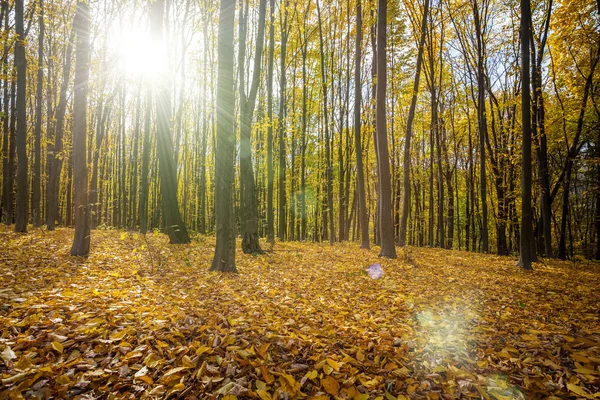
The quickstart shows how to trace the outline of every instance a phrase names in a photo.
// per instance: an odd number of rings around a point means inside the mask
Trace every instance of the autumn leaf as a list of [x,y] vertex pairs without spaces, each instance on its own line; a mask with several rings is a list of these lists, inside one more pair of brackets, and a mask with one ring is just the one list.
[[321,384],[325,391],[330,394],[336,396],[338,395],[340,387],[340,385],[336,379],[330,376],[327,377],[321,380]]

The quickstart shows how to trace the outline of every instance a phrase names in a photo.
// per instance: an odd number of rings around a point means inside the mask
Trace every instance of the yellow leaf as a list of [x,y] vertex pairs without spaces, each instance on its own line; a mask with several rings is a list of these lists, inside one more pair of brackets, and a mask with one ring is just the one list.
[[262,400],[272,400],[270,395],[269,394],[266,390],[262,390],[260,389],[256,391],[256,392]]
[[571,383],[567,383],[567,386],[568,390],[580,396],[586,397],[587,398],[591,398],[591,396],[581,387]]
[[333,368],[336,372],[339,371],[340,365],[339,367],[339,363],[334,360],[327,358],[326,360],[327,364]]
[[321,384],[326,392],[335,396],[337,396],[339,392],[340,386],[340,385],[336,379],[330,376],[329,376],[324,379],[321,380]]
[[258,348],[258,353],[260,356],[260,357],[264,359],[266,357],[266,353],[271,344],[272,343],[265,343]]
[[307,372],[305,376],[309,379],[313,380],[317,378],[318,374],[319,373],[315,370],[313,370],[308,372]]
[[264,365],[261,365],[261,370],[262,376],[266,382],[268,384],[269,384],[273,383],[274,379],[274,377],[268,370]]
[[196,355],[199,356],[200,356],[206,352],[209,352],[207,351],[212,350],[211,348],[203,345],[204,346],[200,346],[196,351]]
[[57,341],[55,341],[51,343],[52,348],[58,352],[62,354],[64,348],[62,344]]

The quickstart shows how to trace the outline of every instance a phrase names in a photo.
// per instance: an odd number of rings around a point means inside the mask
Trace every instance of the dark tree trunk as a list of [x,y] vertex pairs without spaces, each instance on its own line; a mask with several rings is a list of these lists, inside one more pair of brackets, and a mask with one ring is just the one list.
[[380,257],[396,258],[391,198],[392,196],[391,187],[390,164],[386,126],[386,98],[387,76],[386,41],[387,19],[387,0],[378,0],[377,29],[377,83],[376,114],[376,133],[378,157],[378,172],[379,186],[378,201],[380,205],[379,210],[379,228],[381,243]]
[[478,123],[479,139],[480,161],[480,182],[481,208],[482,223],[481,227],[482,243],[482,251],[486,253],[489,252],[488,217],[487,196],[486,163],[485,146],[485,142],[487,134],[486,108],[485,105],[485,67],[484,32],[482,28],[481,14],[479,10],[477,1],[473,1],[473,12],[475,24],[477,43],[477,75],[478,97],[477,103],[478,107]]
[[43,65],[44,53],[43,49],[44,45],[45,26],[44,21],[44,5],[43,0],[39,0],[38,32],[38,58],[37,73],[36,94],[35,123],[34,134],[35,138],[34,149],[34,164],[32,174],[31,212],[33,219],[33,225],[38,228],[41,224],[41,210],[40,206],[41,198],[41,154],[42,150],[41,145],[42,109],[43,103],[43,82],[44,74]]
[[248,17],[248,9],[244,12],[240,6],[240,33],[238,59],[239,72],[240,118],[240,195],[242,247],[244,253],[249,254],[262,253],[259,242],[258,225],[258,206],[252,161],[251,140],[252,123],[260,80],[266,13],[266,0],[260,0],[259,11],[259,20],[252,80],[249,95],[246,95],[245,73],[246,41],[246,32]]
[[220,172],[216,175],[215,198],[216,224],[216,245],[215,252],[210,271],[231,272],[237,272],[235,261],[234,215],[232,200],[232,189],[234,182],[234,154],[235,146],[234,113],[235,98],[234,93],[234,26],[235,0],[221,0],[220,9],[218,39],[217,117],[216,170]]
[[533,254],[535,251],[535,245],[533,241],[533,219],[531,203],[532,176],[531,135],[531,107],[530,84],[530,62],[529,41],[530,21],[531,13],[529,0],[521,0],[521,60],[522,104],[521,103],[522,121],[522,177],[521,188],[522,190],[521,221],[520,258],[519,265],[528,270],[532,269]]
[[27,107],[27,62],[25,53],[24,10],[23,0],[15,0],[15,30],[17,37],[15,43],[15,62],[17,77],[16,99],[17,125],[16,135],[17,165],[17,185],[16,208],[15,232],[27,232],[28,216],[28,168],[27,145],[27,119],[26,115]]
[[87,124],[87,103],[89,79],[90,33],[90,10],[87,1],[83,0],[77,3],[77,14],[75,18],[74,27],[77,36],[76,47],[76,59],[74,83],[74,112],[73,147],[74,192],[75,231],[73,243],[71,249],[71,255],[78,256],[88,256],[90,249],[90,235],[88,193],[88,182],[86,152]]

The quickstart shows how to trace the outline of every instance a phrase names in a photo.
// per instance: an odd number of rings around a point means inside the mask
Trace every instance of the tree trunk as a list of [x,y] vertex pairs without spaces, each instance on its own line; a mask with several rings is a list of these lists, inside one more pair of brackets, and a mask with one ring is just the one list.
[[50,176],[49,183],[47,187],[47,217],[46,224],[49,231],[54,230],[57,217],[59,202],[60,177],[64,158],[63,149],[63,141],[65,118],[67,103],[67,93],[69,82],[71,67],[73,42],[74,38],[75,30],[73,29],[67,44],[65,63],[63,73],[63,80],[61,86],[59,97],[59,101],[56,112],[55,141],[52,153],[52,157],[49,157],[50,168]]
[[386,98],[387,76],[386,41],[387,19],[387,0],[378,0],[377,29],[377,82],[376,113],[376,133],[378,157],[379,199],[379,228],[381,243],[380,257],[396,258],[391,198],[392,196],[391,187],[390,162],[386,126]]
[[274,244],[274,221],[273,198],[273,183],[274,179],[273,162],[273,80],[274,48],[275,44],[274,39],[274,31],[275,27],[274,22],[275,4],[275,0],[270,0],[270,21],[269,44],[269,49],[267,71],[267,108],[268,118],[267,149],[267,235],[269,243]]
[[75,227],[74,238],[71,250],[71,256],[88,256],[90,249],[90,235],[88,193],[88,182],[86,152],[87,124],[87,102],[89,81],[90,31],[90,9],[86,0],[78,1],[74,27],[77,36],[76,47],[76,59],[74,83],[74,107],[73,152],[74,186],[74,199]]
[[251,139],[252,123],[260,79],[264,38],[266,10],[266,0],[260,0],[259,9],[259,20],[251,86],[249,96],[246,95],[245,75],[246,41],[246,32],[248,17],[247,4],[245,13],[240,6],[240,33],[238,59],[239,74],[240,116],[240,195],[242,248],[244,253],[249,254],[262,253],[259,242],[258,225],[258,207],[251,150]]
[[45,26],[44,21],[44,5],[43,0],[39,0],[39,6],[38,27],[39,31],[38,36],[38,59],[37,72],[36,95],[35,121],[34,134],[35,138],[34,149],[34,164],[32,174],[31,212],[33,219],[33,225],[38,228],[41,224],[41,210],[40,206],[41,194],[41,154],[42,150],[41,145],[42,109],[43,103],[43,82],[44,74],[43,65],[44,53],[43,49],[44,43]]
[[210,271],[231,272],[236,272],[235,259],[234,216],[232,200],[234,179],[234,154],[235,146],[234,113],[235,98],[234,93],[234,26],[235,0],[221,0],[218,33],[218,67],[217,90],[217,118],[216,169],[219,173],[215,176],[216,245],[215,252]]
[[28,168],[27,145],[27,118],[26,114],[27,110],[27,63],[24,44],[25,43],[24,20],[24,7],[23,0],[15,0],[15,32],[17,36],[15,43],[15,63],[17,75],[16,108],[17,113],[16,146],[18,163],[17,166],[17,185],[16,208],[15,232],[27,232],[28,216]]
[[533,252],[535,252],[535,245],[533,241],[532,223],[533,223],[531,203],[532,175],[531,138],[531,107],[530,84],[530,55],[529,48],[530,14],[530,0],[521,0],[521,71],[522,93],[521,109],[522,115],[522,179],[521,186],[522,190],[520,254],[520,259],[519,263],[525,270],[531,270],[532,266]]
[[487,129],[485,99],[485,68],[484,64],[485,60],[484,39],[483,35],[486,33],[482,30],[482,23],[477,1],[473,1],[473,12],[475,23],[477,43],[477,60],[478,110],[478,123],[479,139],[480,161],[480,189],[482,212],[481,211],[482,219],[481,231],[482,237],[482,251],[485,253],[489,252],[488,217],[487,198],[486,167],[485,142],[487,134]]
[[324,128],[325,135],[324,139],[325,143],[326,172],[327,178],[327,219],[329,243],[332,246],[335,240],[335,235],[333,209],[333,172],[331,152],[331,146],[328,115],[328,113],[327,79],[325,73],[324,41],[323,35],[322,22],[319,1],[317,1],[318,22],[320,43],[320,59],[321,79],[323,96]]
[[423,55],[423,50],[425,42],[427,30],[427,21],[429,6],[429,0],[425,0],[421,25],[421,33],[419,41],[415,76],[411,100],[407,122],[403,157],[404,161],[403,170],[403,178],[404,194],[402,206],[402,215],[400,225],[400,234],[398,240],[398,245],[402,247],[406,245],[407,228],[408,224],[408,218],[410,210],[410,194],[411,190],[410,181],[410,161],[411,153],[410,149],[413,130],[413,123],[415,115],[416,106]]
[[361,54],[362,48],[362,15],[361,0],[357,0],[356,9],[356,36],[355,59],[355,72],[354,76],[355,84],[354,97],[355,95],[354,106],[354,119],[356,163],[356,172],[357,176],[356,180],[358,199],[358,218],[361,234],[361,248],[370,249],[369,238],[369,229],[365,189],[364,169],[363,165],[362,154],[361,127],[361,105],[362,97],[361,66],[362,58]]
[[[178,244],[189,243],[190,239],[180,213],[177,196],[177,174],[173,151],[171,118],[169,114],[171,109],[168,89],[163,75],[163,79],[159,79],[159,85],[156,107],[157,129],[157,151],[159,160],[160,190],[162,201],[162,209],[165,226],[171,244]],[[158,38],[163,37],[163,30],[164,0],[158,0],[152,4],[151,16],[152,20],[152,33]]]

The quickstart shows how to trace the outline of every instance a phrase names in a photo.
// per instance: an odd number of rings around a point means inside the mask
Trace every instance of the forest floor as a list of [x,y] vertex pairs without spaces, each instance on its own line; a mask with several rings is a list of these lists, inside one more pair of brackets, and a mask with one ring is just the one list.
[[[209,273],[215,238],[198,236],[190,245],[168,245],[167,237],[160,234],[139,235],[116,231],[93,231],[91,257],[82,260],[68,255],[73,231],[65,228],[50,232],[34,229],[27,235],[15,234],[3,226],[0,231],[0,398],[163,398],[350,399],[465,398],[504,399],[545,398],[600,398],[600,264],[551,261],[536,264],[532,273],[515,267],[515,258],[431,249],[410,248],[407,254],[400,250],[398,260],[378,259],[376,249],[362,251],[356,243],[334,244],[276,243],[273,252],[252,257],[237,251],[238,274]],[[373,263],[381,263],[385,276],[373,281],[363,270]]]

